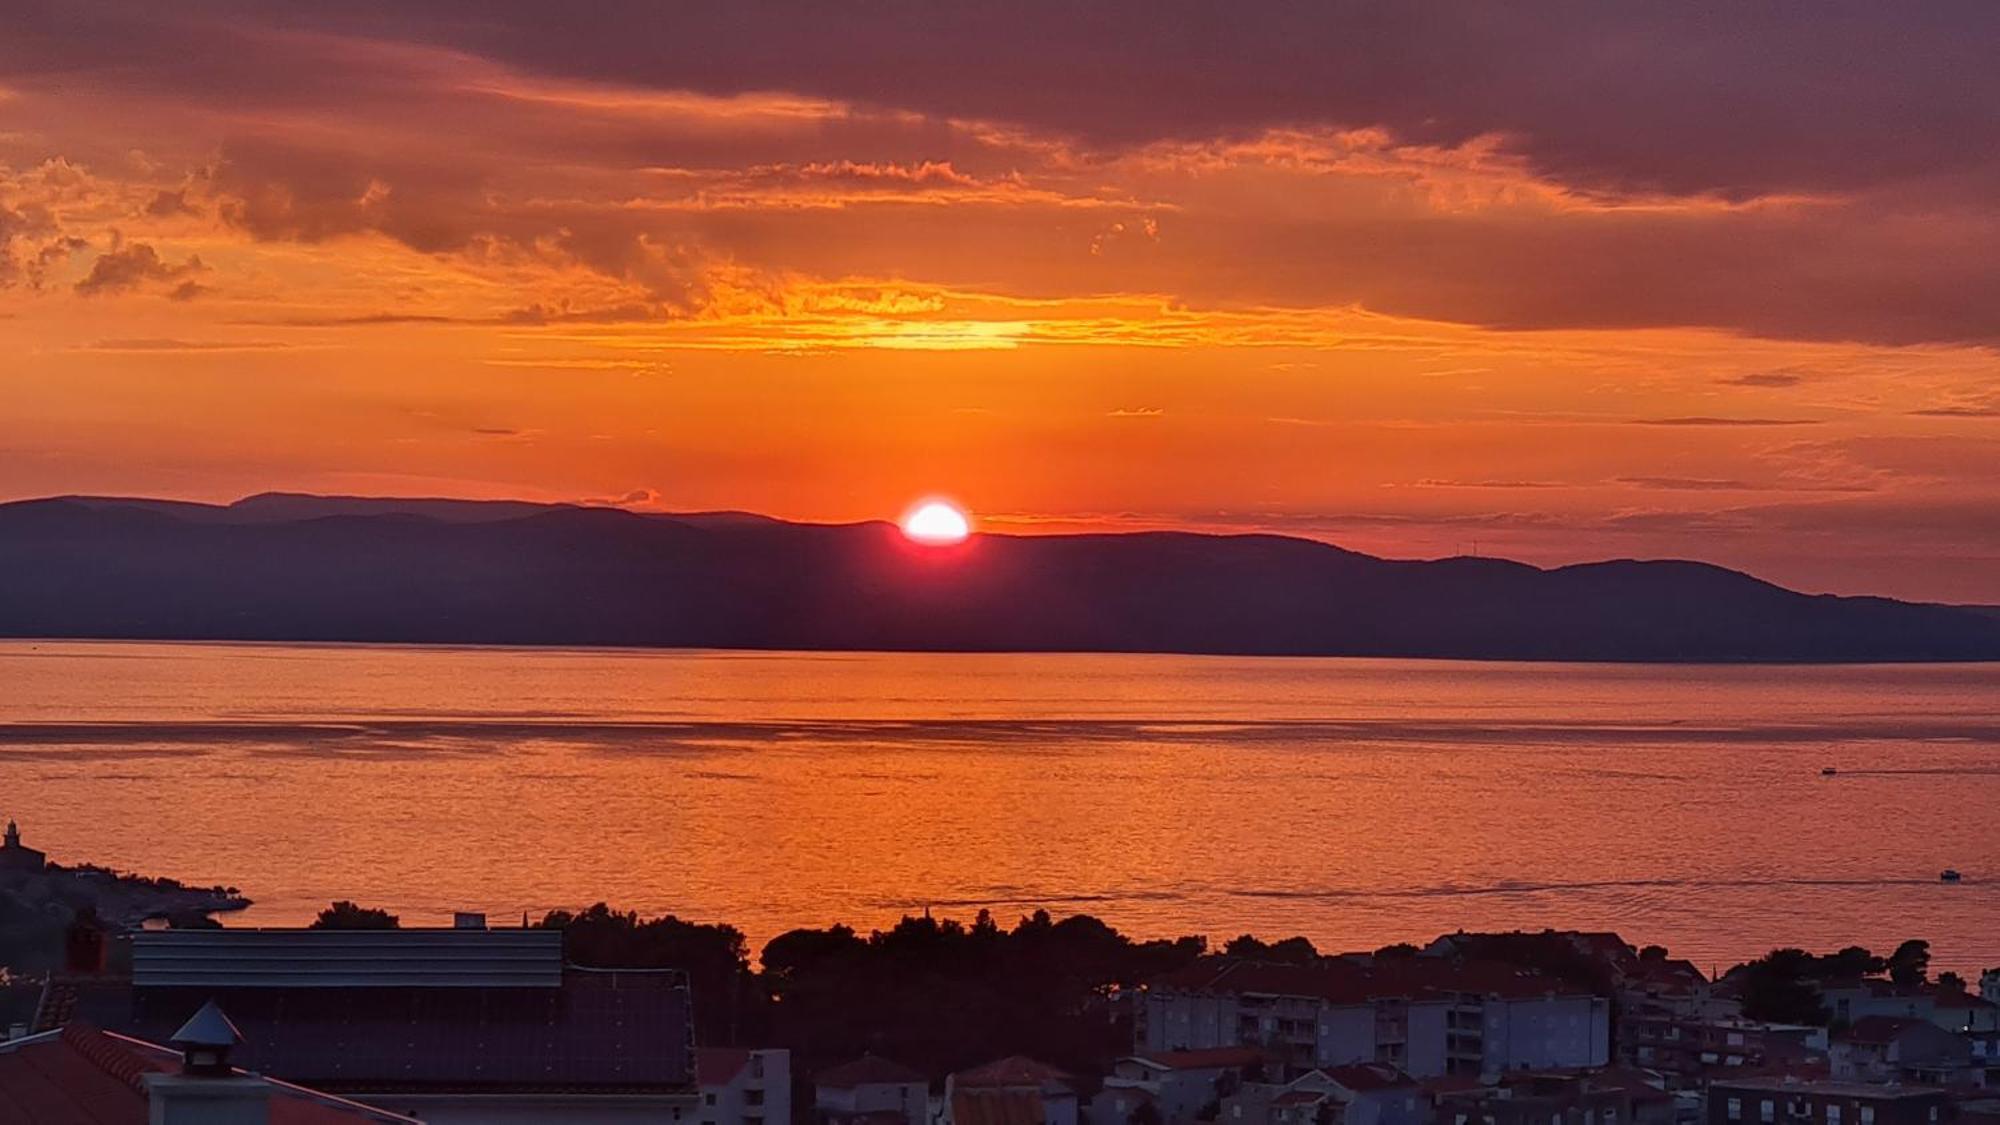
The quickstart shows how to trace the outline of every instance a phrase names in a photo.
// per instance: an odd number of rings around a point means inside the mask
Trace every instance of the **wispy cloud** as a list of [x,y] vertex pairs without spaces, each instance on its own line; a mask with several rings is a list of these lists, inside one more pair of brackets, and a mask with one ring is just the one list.
[[1717,379],[1717,384],[1765,388],[1787,388],[1799,385],[1805,381],[1805,377],[1797,373],[1782,371],[1767,371],[1763,372],[1753,372]]
[[1822,419],[1798,418],[1692,416],[1634,419],[1629,422],[1635,425],[1671,427],[1782,427],[1816,425],[1824,423]]
[[154,354],[274,351],[290,349],[301,346],[294,343],[266,340],[192,340],[169,338],[132,338],[128,339],[105,339],[74,347],[75,351],[115,354]]
[[1477,488],[1500,489],[1547,489],[1572,487],[1562,482],[1541,480],[1497,480],[1489,479],[1469,480],[1428,478],[1416,482],[1418,487],[1431,488]]
[[1674,491],[1755,491],[1766,487],[1740,480],[1657,476],[1630,476],[1617,478],[1618,483],[1644,488]]

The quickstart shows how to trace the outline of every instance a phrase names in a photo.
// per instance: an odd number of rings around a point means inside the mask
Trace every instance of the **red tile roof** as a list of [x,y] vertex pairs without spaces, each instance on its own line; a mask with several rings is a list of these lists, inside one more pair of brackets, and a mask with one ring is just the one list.
[[702,1086],[719,1086],[729,1084],[748,1066],[751,1053],[748,1049],[734,1048],[698,1048],[696,1052],[696,1071],[698,1084]]
[[1311,965],[1284,964],[1219,957],[1206,958],[1150,981],[1150,988],[1196,992],[1279,995],[1315,998],[1339,1005],[1362,1005],[1381,998],[1440,999],[1457,992],[1505,998],[1528,998],[1547,995],[1586,995],[1572,986],[1551,976],[1503,964],[1421,956],[1378,960],[1371,965],[1331,960]]
[[1632,979],[1655,988],[1678,990],[1689,990],[1708,983],[1705,975],[1692,962],[1685,960],[1666,960],[1662,961],[1642,961],[1627,975]]
[[1022,1056],[1011,1056],[953,1075],[954,1090],[1044,1087],[1052,1084],[1068,1087],[1072,1076],[1054,1067]]
[[1637,957],[1634,947],[1616,932],[1554,931],[1559,936],[1567,937],[1578,948],[1605,961],[1623,964]]
[[1854,1022],[1840,1037],[1844,1041],[1868,1045],[1888,1045],[1908,1031],[1928,1022],[1913,1018],[1882,1016],[1868,1016]]
[[829,1120],[838,1122],[842,1125],[921,1125],[910,1122],[906,1114],[895,1110],[876,1110],[857,1113],[843,1113],[823,1109],[818,1111]]
[[1145,1052],[1131,1057],[1169,1069],[1180,1070],[1215,1069],[1252,1066],[1265,1061],[1268,1056],[1263,1049],[1252,1046],[1228,1046],[1203,1049]]
[[1421,1088],[1434,1097],[1447,1097],[1461,1095],[1484,1090],[1487,1086],[1477,1075],[1440,1075],[1424,1078],[1418,1083]]
[[1500,1077],[1499,1084],[1517,1086],[1551,1078],[1575,1081],[1585,1090],[1618,1090],[1637,1100],[1672,1101],[1672,1095],[1665,1090],[1658,1077],[1643,1069],[1620,1064],[1613,1064],[1605,1067],[1558,1068],[1511,1072]]
[[1975,1009],[1987,1009],[2000,1007],[2000,1005],[1974,994],[1960,990],[1939,989],[1934,996],[1934,1007],[1956,1009],[1960,1008]]
[[952,1119],[955,1125],[1045,1125],[1045,1109],[1041,1093],[993,1089],[974,1089],[955,1093],[952,1100]]
[[859,1058],[820,1072],[815,1078],[816,1087],[835,1089],[851,1089],[867,1085],[892,1085],[928,1083],[927,1076],[913,1068],[886,1058],[870,1054],[865,1054]]
[[[103,1032],[79,1022],[62,1029],[0,1046],[0,1122],[49,1125],[144,1125],[150,1113],[144,1078],[149,1073],[167,1073],[178,1069],[179,1054],[147,1043]],[[355,1125],[358,1121],[414,1125],[411,1119],[283,1083],[271,1082],[270,1125]]]
[[1279,1095],[1272,1100],[1272,1105],[1291,1105],[1314,1104],[1327,1099],[1328,1095],[1319,1091],[1305,1090],[1292,1090]]
[[1392,1065],[1379,1062],[1361,1062],[1321,1068],[1322,1072],[1341,1086],[1356,1093],[1415,1086],[1415,1080]]

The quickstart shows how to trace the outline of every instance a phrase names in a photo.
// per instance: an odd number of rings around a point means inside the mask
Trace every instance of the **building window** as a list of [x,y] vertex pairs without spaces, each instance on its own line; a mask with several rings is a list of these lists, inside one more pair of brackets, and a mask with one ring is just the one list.
[[1841,1119],[1841,1106],[1837,1104],[1827,1104],[1825,1112],[1825,1118],[1827,1125],[1840,1125]]
[[1740,1097],[1729,1097],[1726,1103],[1726,1119],[1730,1121],[1740,1121],[1742,1116],[1742,1103]]
[[1775,1122],[1775,1106],[1774,1099],[1762,1099],[1760,1106],[1760,1118],[1762,1122],[1769,1123]]
[[1940,1113],[1938,1105],[1932,1105],[1929,1109],[1929,1121],[1934,1123],[1939,1121]]
[[1875,1117],[1875,1111],[1873,1105],[1862,1105],[1859,1110],[1860,1125],[1874,1125]]
[[764,1100],[764,1092],[758,1088],[745,1091],[745,1100],[746,1104],[754,1106],[762,1105]]
[[711,1107],[717,1105],[717,1096],[714,1092],[709,1092],[704,1094],[704,1105]]

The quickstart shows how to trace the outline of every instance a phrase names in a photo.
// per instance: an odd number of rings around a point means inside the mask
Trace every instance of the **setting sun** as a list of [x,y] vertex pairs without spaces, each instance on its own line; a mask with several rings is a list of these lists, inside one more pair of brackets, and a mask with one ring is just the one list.
[[962,542],[970,533],[969,520],[962,510],[946,502],[933,500],[921,503],[906,514],[900,524],[904,535],[912,541],[929,545],[947,545]]

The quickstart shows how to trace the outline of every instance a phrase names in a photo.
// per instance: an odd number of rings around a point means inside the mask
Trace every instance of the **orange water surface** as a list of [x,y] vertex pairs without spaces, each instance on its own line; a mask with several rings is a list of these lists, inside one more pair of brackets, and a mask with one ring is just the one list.
[[0,811],[54,858],[239,886],[257,902],[240,922],[298,923],[335,897],[386,907],[419,924],[468,908],[506,917],[595,901],[741,926],[755,945],[794,925],[884,926],[905,911],[1090,911],[1137,935],[1307,935],[1326,949],[1371,947],[1462,928],[1607,928],[1721,966],[1782,943],[1821,948],[1931,938],[1941,968],[2000,965],[2000,666],[1686,667],[1156,656],[831,654],[0,641]]

